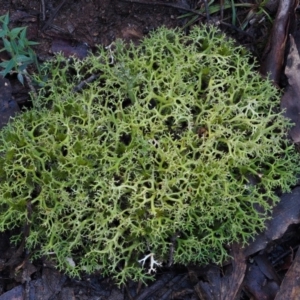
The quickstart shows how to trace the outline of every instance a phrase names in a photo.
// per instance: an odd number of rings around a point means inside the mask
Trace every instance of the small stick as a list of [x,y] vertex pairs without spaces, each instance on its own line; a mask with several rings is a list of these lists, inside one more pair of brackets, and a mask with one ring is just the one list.
[[25,69],[23,73],[24,76],[31,91],[35,98],[37,98],[37,93],[32,83],[32,81],[26,69]]
[[50,24],[53,20],[57,13],[65,3],[66,1],[67,0],[63,0],[60,4],[58,4],[56,8],[55,7],[54,11],[42,28],[42,31],[44,31]]
[[73,88],[73,92],[77,92],[83,89],[85,85],[91,82],[92,82],[100,76],[96,74],[92,74],[90,77],[85,80],[81,81],[78,85]]
[[44,0],[40,0],[41,4],[42,17],[42,21],[45,21],[46,17],[46,12],[44,11],[46,11],[45,7],[45,3]]
[[204,0],[205,8],[207,22],[211,21],[210,20],[209,12],[209,8],[208,5],[207,0]]
[[176,245],[176,241],[179,236],[178,232],[176,232],[171,238],[171,242],[169,250],[169,256],[168,265],[166,266],[170,267],[173,263],[173,257],[175,250]]

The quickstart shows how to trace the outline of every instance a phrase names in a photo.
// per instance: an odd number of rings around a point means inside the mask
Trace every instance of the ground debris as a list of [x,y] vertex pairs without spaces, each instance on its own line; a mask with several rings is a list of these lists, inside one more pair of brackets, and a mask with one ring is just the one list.
[[300,252],[298,248],[298,250],[292,265],[286,275],[282,283],[280,290],[277,294],[275,298],[275,300],[288,299],[300,300]]
[[13,99],[11,94],[12,92],[11,86],[9,80],[5,79],[1,76],[0,79],[0,128],[7,124],[7,123],[11,117],[15,116],[15,114],[19,111],[19,107],[15,100]]
[[[281,100],[281,106],[285,111],[285,116],[290,119],[294,124],[290,131],[290,136],[296,144],[300,143],[300,121],[299,117],[300,109],[300,83],[299,72],[300,62],[299,51],[296,44],[294,37],[290,34],[290,50],[287,58],[287,62],[285,70],[285,73],[288,78],[289,85],[286,90]],[[299,41],[300,43],[300,38],[299,34],[297,36]]]

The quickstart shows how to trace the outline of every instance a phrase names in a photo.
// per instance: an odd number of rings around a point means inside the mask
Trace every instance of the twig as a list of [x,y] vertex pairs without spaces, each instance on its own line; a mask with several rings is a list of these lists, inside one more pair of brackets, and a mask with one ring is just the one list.
[[30,89],[35,98],[37,98],[37,93],[32,83],[32,81],[26,69],[25,69],[23,73],[23,74]]
[[65,3],[66,1],[67,0],[63,0],[60,4],[58,4],[56,8],[55,7],[54,11],[42,28],[42,31],[44,31],[50,24],[53,20],[57,13]]
[[85,80],[81,81],[78,85],[73,88],[73,92],[77,92],[83,89],[85,85],[86,85],[91,82],[92,82],[99,77],[99,74],[92,74],[90,77]]
[[207,22],[211,21],[210,20],[209,9],[208,5],[207,0],[204,0],[205,8]]
[[45,7],[45,3],[44,0],[40,0],[42,15],[42,21],[45,21],[46,17],[46,12],[44,11],[46,11]]
[[171,238],[171,242],[169,250],[169,256],[168,265],[166,266],[170,267],[173,263],[173,257],[175,249],[176,243],[176,241],[179,236],[178,232],[176,232]]
[[291,246],[290,249],[286,251],[276,258],[273,262],[274,263],[272,263],[274,267],[278,265],[282,259],[289,255],[292,255],[293,256],[294,251],[298,249],[296,248],[299,248],[299,245],[295,246],[292,248]]
[[163,276],[152,285],[150,286],[146,289],[142,291],[142,293],[136,296],[135,296],[134,300],[142,300],[151,299],[152,295],[160,289],[166,286],[171,279],[174,278],[174,274],[170,273],[167,273]]
[[222,25],[227,27],[235,31],[236,31],[244,36],[247,36],[253,39],[253,35],[245,31],[244,31],[233,25],[232,24],[221,21],[217,21],[216,23],[215,21],[215,25]]

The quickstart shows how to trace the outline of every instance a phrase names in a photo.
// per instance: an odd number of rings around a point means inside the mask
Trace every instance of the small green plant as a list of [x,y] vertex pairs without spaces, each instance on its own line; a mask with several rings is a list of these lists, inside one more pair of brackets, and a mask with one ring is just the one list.
[[[33,99],[34,108],[20,115],[0,132],[0,231],[30,223],[30,232],[26,240],[27,247],[37,256],[46,256],[56,261],[58,268],[73,276],[99,271],[104,275],[113,275],[119,285],[128,279],[145,280],[161,265],[172,262],[181,264],[214,262],[222,263],[228,254],[225,246],[235,241],[246,242],[263,228],[273,206],[279,200],[275,190],[287,191],[296,181],[296,175],[299,171],[299,155],[285,137],[290,125],[279,110],[279,93],[270,82],[261,78],[250,61],[248,52],[220,33],[214,27],[193,29],[188,37],[181,32],[161,28],[142,41],[138,47],[118,41],[110,48],[110,54],[100,46],[98,55],[91,55],[82,61],[75,59],[71,62],[59,56],[53,61],[47,63],[42,71],[49,76],[37,99]],[[74,88],[92,75],[97,73],[98,79],[87,84],[86,88],[75,94]]]
[[[215,0],[212,0],[207,2],[208,14],[213,15],[223,13],[222,11],[229,10],[230,8],[231,12],[230,16],[231,18],[231,24],[243,30],[248,26],[250,22],[255,23],[253,22],[259,23],[262,19],[266,17],[270,23],[272,23],[272,19],[268,12],[266,8],[265,9],[266,2],[265,0],[261,1],[259,0],[254,3],[237,3],[237,1],[231,0],[225,0],[223,4],[215,3]],[[199,21],[200,16],[192,12],[189,12],[179,17],[180,18],[189,18],[188,22],[185,25],[186,28]],[[247,9],[247,14],[245,18],[237,17],[237,9]],[[197,11],[202,14],[202,15],[206,13],[205,7],[204,5]],[[241,11],[240,15],[244,15]]]
[[9,13],[0,17],[0,37],[2,40],[4,46],[0,51],[0,52],[5,51],[10,55],[10,59],[2,62],[0,64],[1,69],[0,74],[4,77],[8,74],[17,73],[17,77],[20,82],[24,85],[24,75],[28,76],[27,75],[27,67],[34,63],[38,69],[39,67],[37,60],[36,55],[31,46],[39,44],[36,42],[30,41],[26,38],[26,34],[27,28],[25,27],[13,28],[11,31],[8,26],[9,22]]

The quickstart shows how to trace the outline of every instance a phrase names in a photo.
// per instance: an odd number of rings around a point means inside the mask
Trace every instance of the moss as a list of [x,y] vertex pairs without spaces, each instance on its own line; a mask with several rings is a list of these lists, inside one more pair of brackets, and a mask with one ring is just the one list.
[[[0,158],[0,231],[26,224],[28,218],[32,228],[25,243],[37,256],[47,255],[56,261],[58,268],[73,276],[98,270],[105,275],[113,275],[119,285],[129,278],[146,280],[149,276],[138,260],[146,266],[144,256],[164,263],[168,262],[172,241],[175,240],[173,258],[175,263],[206,263],[210,261],[221,263],[228,256],[224,245],[237,241],[246,242],[262,229],[272,207],[278,200],[275,190],[287,191],[296,181],[299,156],[286,139],[286,130],[290,126],[279,110],[279,94],[269,81],[263,80],[255,71],[255,64],[250,63],[250,55],[242,47],[237,47],[214,28],[194,28],[188,37],[177,31],[161,28],[143,40],[139,46],[126,46],[119,40],[112,51],[114,62],[105,49],[99,48],[99,53],[80,61],[67,62],[60,57],[48,64],[44,70],[49,79],[40,92],[39,98],[34,100],[34,109],[22,114],[0,132],[1,153]],[[80,92],[73,92],[74,87],[93,73],[100,76]]]

